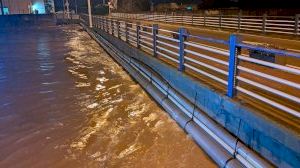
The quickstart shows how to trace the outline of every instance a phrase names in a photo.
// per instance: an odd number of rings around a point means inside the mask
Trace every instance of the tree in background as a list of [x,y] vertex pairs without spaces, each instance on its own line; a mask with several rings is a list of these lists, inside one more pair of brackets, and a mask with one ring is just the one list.
[[134,12],[149,11],[150,9],[150,0],[118,0],[117,3],[117,11],[120,12]]
[[54,9],[54,1],[52,0],[44,0],[45,8],[45,10],[47,14],[54,13],[55,12]]

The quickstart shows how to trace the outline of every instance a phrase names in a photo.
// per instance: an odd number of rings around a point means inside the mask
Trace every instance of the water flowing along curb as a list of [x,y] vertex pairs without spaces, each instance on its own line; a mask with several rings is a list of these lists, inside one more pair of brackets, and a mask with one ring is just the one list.
[[[256,153],[247,147],[235,137],[201,111],[194,103],[189,101],[181,95],[164,80],[160,75],[155,72],[148,66],[134,58],[126,55],[119,50],[101,36],[83,24],[80,25],[89,33],[91,37],[99,43],[133,78],[166,110],[169,114],[196,142],[217,164],[220,167],[257,167],[259,168],[270,167],[274,166],[265,160]],[[200,116],[194,117],[195,112]]]

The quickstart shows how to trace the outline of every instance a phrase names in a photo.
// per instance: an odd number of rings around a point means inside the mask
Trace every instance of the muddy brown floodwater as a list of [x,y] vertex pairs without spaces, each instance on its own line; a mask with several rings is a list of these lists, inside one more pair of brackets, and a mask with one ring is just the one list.
[[47,26],[40,28],[34,28],[19,30],[0,31],[0,38],[0,167],[116,167],[147,167],[151,168],[158,167],[217,167],[195,143],[142,89],[111,57],[78,26]]

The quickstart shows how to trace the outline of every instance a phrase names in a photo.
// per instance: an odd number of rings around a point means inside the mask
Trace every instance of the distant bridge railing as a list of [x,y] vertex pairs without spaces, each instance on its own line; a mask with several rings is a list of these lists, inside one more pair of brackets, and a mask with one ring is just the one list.
[[117,13],[112,13],[113,18],[114,17],[128,19],[133,19],[151,21],[171,23],[192,25],[199,26],[211,27],[223,29],[230,29],[238,31],[248,31],[266,33],[273,33],[280,34],[293,35],[300,36],[300,15],[290,16],[269,16],[265,15],[261,16],[254,16],[232,15],[217,15],[219,16],[211,15],[183,15],[161,14],[139,14]]
[[[244,43],[238,39],[236,35],[231,35],[229,40],[222,40],[213,38],[190,34],[184,28],[180,28],[178,32],[159,28],[157,24],[149,26],[100,16],[92,16],[93,27],[102,30],[155,57],[175,67],[179,70],[195,77],[223,91],[228,97],[232,98],[236,97],[244,102],[255,104],[259,104],[270,111],[278,110],[283,111],[300,119],[300,69],[279,64],[274,58],[279,57],[294,57],[300,60],[300,54],[277,49],[267,48]],[[82,21],[88,23],[88,15],[81,15]]]

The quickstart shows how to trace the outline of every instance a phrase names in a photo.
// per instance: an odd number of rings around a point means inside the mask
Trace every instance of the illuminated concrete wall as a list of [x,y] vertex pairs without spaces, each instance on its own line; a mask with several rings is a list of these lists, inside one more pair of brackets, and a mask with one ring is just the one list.
[[3,5],[8,8],[9,14],[28,14],[33,13],[37,9],[39,14],[44,14],[45,12],[45,7],[44,0],[3,0]]

